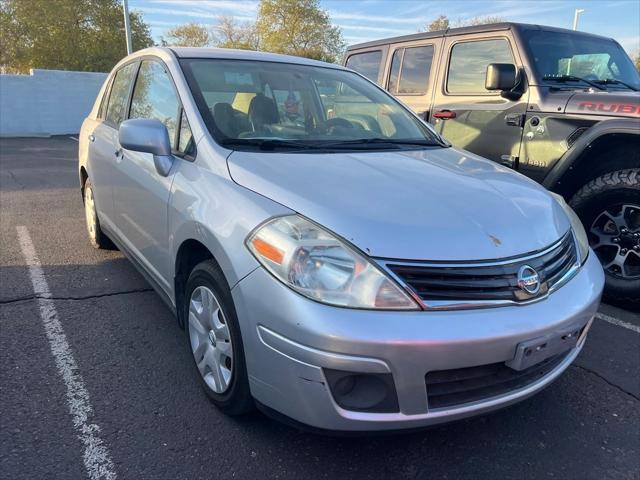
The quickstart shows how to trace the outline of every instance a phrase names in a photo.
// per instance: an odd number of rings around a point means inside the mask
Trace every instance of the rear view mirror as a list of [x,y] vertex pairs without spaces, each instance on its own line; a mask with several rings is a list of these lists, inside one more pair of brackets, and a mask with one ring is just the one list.
[[154,119],[132,119],[122,122],[119,128],[119,142],[122,148],[139,152],[152,153],[155,167],[159,174],[166,177],[169,173],[173,160],[168,132],[166,126],[159,121]]
[[512,90],[517,84],[517,70],[515,65],[502,63],[493,63],[488,65],[486,73],[485,86],[486,90],[493,90],[505,91]]

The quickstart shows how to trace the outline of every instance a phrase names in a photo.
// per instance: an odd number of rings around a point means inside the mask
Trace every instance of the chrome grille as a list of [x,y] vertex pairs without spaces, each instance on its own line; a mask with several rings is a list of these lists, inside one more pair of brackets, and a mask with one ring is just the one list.
[[[401,262],[388,261],[385,266],[417,296],[428,306],[430,302],[458,303],[466,306],[470,303],[491,301],[522,302],[543,296],[559,284],[577,264],[577,253],[572,233],[568,232],[560,241],[547,248],[516,259],[487,263],[483,262],[460,264],[453,263],[441,264],[435,263]],[[532,267],[538,274],[541,287],[536,295],[529,294],[518,285],[518,271],[525,265]]]

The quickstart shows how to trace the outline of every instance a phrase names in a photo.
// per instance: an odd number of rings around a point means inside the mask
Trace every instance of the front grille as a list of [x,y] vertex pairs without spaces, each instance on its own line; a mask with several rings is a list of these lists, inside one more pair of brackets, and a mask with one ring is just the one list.
[[452,263],[447,265],[411,263],[398,264],[391,262],[387,263],[387,267],[428,305],[429,301],[469,302],[490,300],[523,301],[533,298],[518,286],[518,271],[524,265],[529,265],[537,271],[541,285],[539,296],[544,294],[558,282],[577,262],[576,250],[572,235],[569,231],[563,239],[553,246],[541,251],[513,261],[469,264],[458,266]]
[[522,371],[516,371],[502,363],[496,363],[473,367],[429,372],[425,377],[429,409],[459,406],[476,401],[485,400],[523,388],[536,382],[548,374],[564,360],[570,351],[547,359]]

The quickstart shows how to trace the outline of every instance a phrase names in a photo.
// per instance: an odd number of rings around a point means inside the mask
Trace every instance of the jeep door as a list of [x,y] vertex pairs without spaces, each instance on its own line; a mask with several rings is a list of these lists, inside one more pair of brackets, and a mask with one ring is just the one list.
[[439,75],[439,88],[435,95],[431,121],[438,132],[454,145],[516,169],[518,160],[523,130],[522,126],[528,99],[528,90],[517,99],[510,100],[501,96],[500,92],[490,91],[485,88],[486,71],[490,63],[506,63],[515,64],[519,69],[522,63],[509,30],[490,33],[463,35],[447,37],[445,43],[446,58],[442,62],[443,67]]
[[132,93],[128,118],[140,118],[157,119],[167,127],[174,157],[173,165],[167,177],[162,175],[155,168],[153,154],[123,149],[117,161],[117,169],[114,190],[114,211],[118,228],[124,244],[135,258],[166,292],[171,292],[170,273],[172,268],[169,250],[168,217],[168,204],[173,178],[186,149],[191,143],[191,133],[179,97],[167,68],[159,59],[145,58],[141,63]]
[[385,88],[425,120],[429,121],[430,109],[435,83],[436,72],[442,45],[442,38],[433,38],[431,39],[390,45],[389,50],[390,61],[385,72]]

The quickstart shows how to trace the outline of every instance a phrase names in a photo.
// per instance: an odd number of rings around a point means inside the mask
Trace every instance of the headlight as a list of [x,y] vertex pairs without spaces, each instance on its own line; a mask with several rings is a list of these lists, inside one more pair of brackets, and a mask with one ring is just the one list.
[[589,244],[588,237],[582,223],[577,215],[561,196],[554,193],[551,193],[566,213],[570,221],[572,230],[578,251],[580,265],[584,264],[587,258],[589,251]]
[[314,300],[327,304],[352,308],[373,309],[419,310],[419,305],[391,279],[362,255],[327,231],[297,215],[274,218],[262,225],[247,238],[247,246],[263,266],[279,280],[294,290]]

